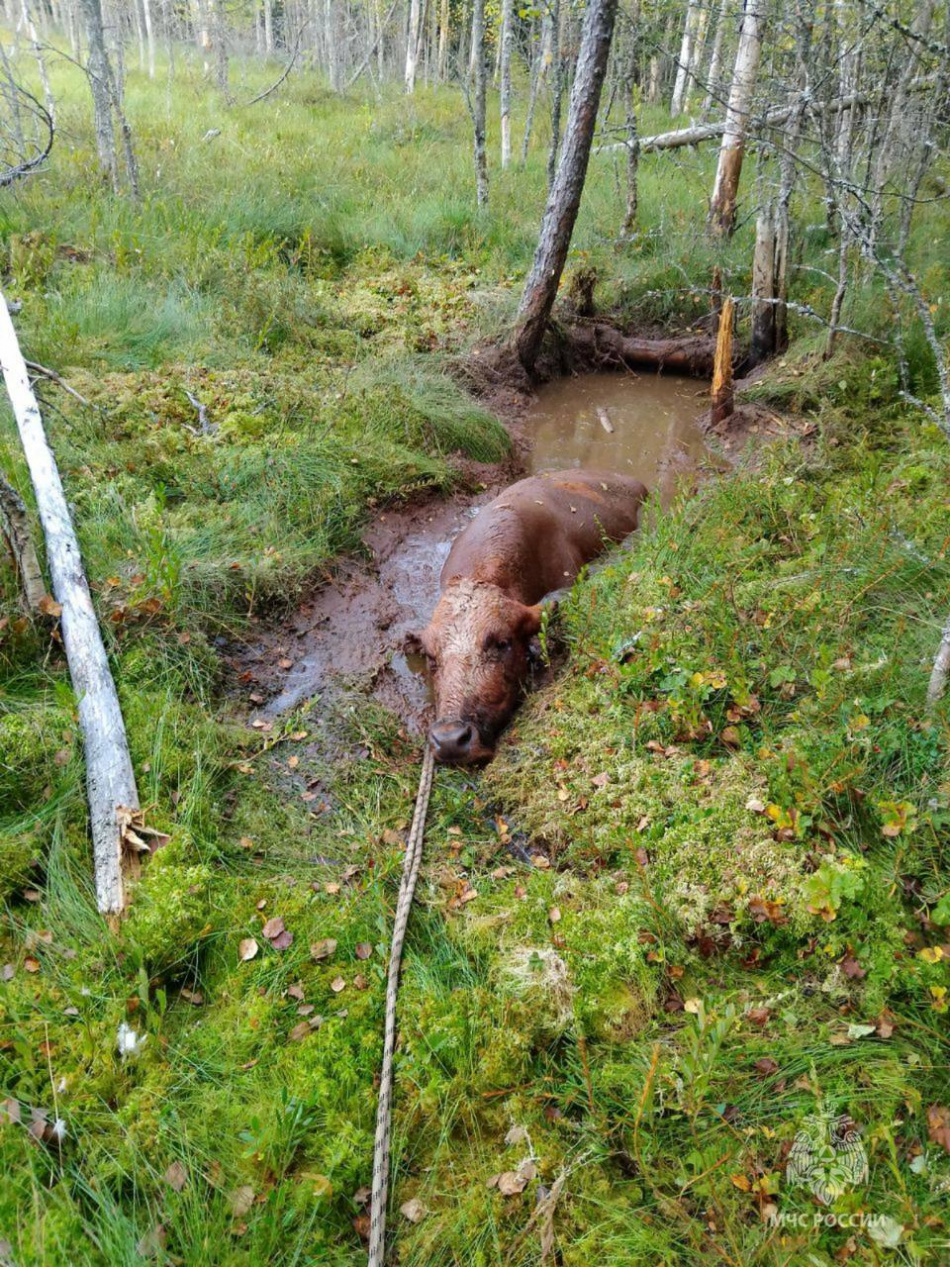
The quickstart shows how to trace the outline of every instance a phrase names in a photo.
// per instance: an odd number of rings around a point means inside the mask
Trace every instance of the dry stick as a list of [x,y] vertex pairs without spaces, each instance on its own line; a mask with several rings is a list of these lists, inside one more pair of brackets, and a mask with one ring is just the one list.
[[78,700],[79,723],[83,735],[98,910],[116,916],[124,906],[122,863],[123,849],[119,810],[139,808],[138,796],[120,706],[99,629],[58,469],[45,435],[41,416],[7,305],[0,294],[0,363],[29,469],[45,539],[54,597],[62,608],[61,620],[63,640],[72,683]]
[[25,360],[24,363],[30,371],[48,379],[72,396],[83,405],[89,407],[90,403],[86,398],[64,381],[58,373],[51,369],[33,361]]

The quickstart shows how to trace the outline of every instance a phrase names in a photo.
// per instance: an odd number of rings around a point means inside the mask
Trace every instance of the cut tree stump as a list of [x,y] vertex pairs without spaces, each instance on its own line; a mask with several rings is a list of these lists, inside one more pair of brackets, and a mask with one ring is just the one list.
[[718,334],[715,353],[715,361],[712,388],[712,414],[711,421],[713,426],[720,424],[730,417],[734,411],[733,375],[732,370],[732,351],[734,316],[734,300],[727,295],[722,302]]
[[78,702],[79,721],[83,738],[98,908],[104,915],[118,915],[124,907],[123,861],[125,825],[139,804],[123,719],[82,564],[80,552],[56,463],[45,436],[42,419],[6,303],[0,294],[0,363],[27,461],[45,541],[54,598],[61,608],[62,636],[72,683]]

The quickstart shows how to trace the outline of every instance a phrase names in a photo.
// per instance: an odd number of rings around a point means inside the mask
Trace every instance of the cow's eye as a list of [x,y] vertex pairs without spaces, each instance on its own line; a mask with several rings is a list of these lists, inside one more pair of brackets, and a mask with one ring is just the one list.
[[504,653],[510,651],[512,644],[510,640],[505,639],[497,641],[496,646],[498,651]]

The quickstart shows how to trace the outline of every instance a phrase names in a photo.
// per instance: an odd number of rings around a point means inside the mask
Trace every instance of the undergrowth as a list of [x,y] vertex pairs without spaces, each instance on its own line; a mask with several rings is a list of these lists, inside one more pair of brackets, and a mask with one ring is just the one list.
[[[0,207],[7,292],[24,300],[18,324],[26,356],[62,371],[86,405],[43,383],[43,401],[113,661],[143,804],[171,841],[144,864],[128,919],[113,933],[95,915],[76,707],[57,640],[21,619],[12,572],[0,567],[0,872],[7,912],[0,942],[0,1236],[17,1264],[351,1264],[363,1258],[388,940],[419,751],[393,718],[359,698],[311,703],[263,732],[233,721],[222,685],[221,644],[253,619],[277,614],[323,576],[385,502],[458,487],[508,451],[504,428],[458,389],[446,363],[510,320],[545,195],[543,133],[525,169],[496,175],[487,215],[470,198],[468,120],[453,92],[338,100],[300,73],[262,114],[226,109],[183,56],[174,93],[130,73],[129,104],[143,166],[143,204],[112,198],[94,175],[83,84],[59,62],[51,70],[77,144]],[[793,316],[796,344],[750,395],[813,418],[813,445],[781,445],[677,503],[610,567],[579,584],[558,618],[569,666],[530,702],[486,775],[439,771],[402,988],[394,1144],[394,1227],[404,1264],[534,1264],[551,1235],[562,1264],[940,1262],[948,1255],[946,1089],[948,730],[946,709],[924,713],[923,686],[950,597],[946,445],[900,405],[895,364],[854,344],[824,363],[813,328]],[[685,325],[705,310],[713,252],[695,227],[712,160],[642,164],[643,233],[617,251],[623,167],[595,160],[571,262],[601,270],[600,299],[630,324]],[[798,1132],[847,1115],[859,1126],[869,1174],[823,1204],[788,1178],[787,1159]],[[795,298],[826,311],[822,237],[810,231]],[[872,285],[848,296],[847,321],[878,332],[891,318]],[[738,290],[748,281],[749,225],[715,255]],[[910,348],[911,389],[929,391],[925,350]],[[17,446],[5,444],[2,469],[29,494]],[[920,232],[920,250],[943,222],[935,206]]]

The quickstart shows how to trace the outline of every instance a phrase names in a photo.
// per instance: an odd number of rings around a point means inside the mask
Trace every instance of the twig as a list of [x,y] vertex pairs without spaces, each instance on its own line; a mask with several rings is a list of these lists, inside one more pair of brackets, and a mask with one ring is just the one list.
[[64,390],[84,406],[91,407],[91,402],[68,384],[56,371],[30,360],[25,360],[26,367],[32,372],[48,379]]
[[268,88],[246,102],[230,102],[231,109],[242,109],[247,108],[265,99],[274,93],[288,77],[294,66],[300,50],[303,33],[309,23],[309,19],[303,23],[298,32],[296,42],[289,62],[279,78]]

